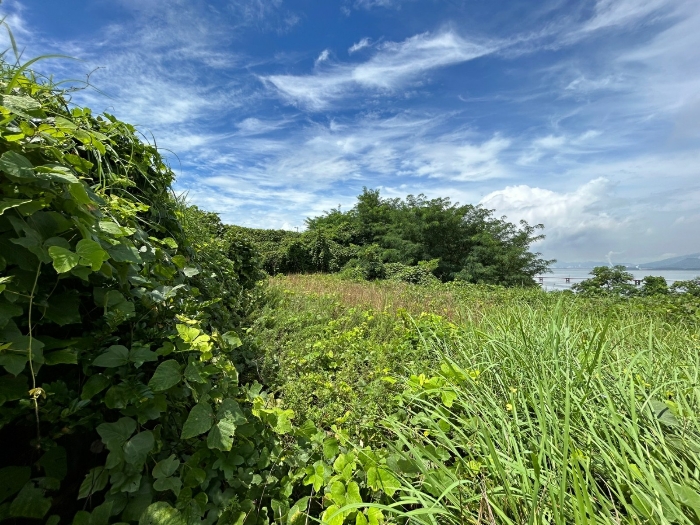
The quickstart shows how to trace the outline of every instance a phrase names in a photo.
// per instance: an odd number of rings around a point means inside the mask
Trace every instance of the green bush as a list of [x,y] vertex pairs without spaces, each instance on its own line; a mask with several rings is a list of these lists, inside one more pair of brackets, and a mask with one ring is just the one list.
[[255,298],[260,272],[251,246],[236,237],[213,239],[219,218],[176,202],[169,187],[174,177],[154,146],[141,142],[134,127],[108,114],[95,116],[87,109],[71,106],[61,91],[21,67],[2,63],[0,69],[0,362],[0,438],[3,444],[0,466],[0,519],[46,519],[78,523],[134,522],[145,516],[165,515],[191,523],[249,516],[249,522],[266,521],[274,499],[287,500],[290,484],[276,462],[282,451],[278,435],[290,431],[290,413],[281,409],[257,387],[240,386],[233,358],[246,313]]

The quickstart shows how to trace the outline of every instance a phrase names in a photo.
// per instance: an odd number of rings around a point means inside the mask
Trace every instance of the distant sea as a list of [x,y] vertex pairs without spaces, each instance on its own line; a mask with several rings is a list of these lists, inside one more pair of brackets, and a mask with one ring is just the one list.
[[[590,273],[591,269],[579,268],[555,268],[551,273],[541,274],[535,277],[535,281],[539,282],[539,277],[542,277],[541,286],[546,290],[564,290],[569,288],[575,283],[580,282],[591,277]],[[640,280],[649,275],[664,277],[669,285],[676,281],[689,280],[694,278],[700,275],[700,270],[645,270],[627,269],[635,278]],[[567,278],[571,279],[569,283],[565,282]]]

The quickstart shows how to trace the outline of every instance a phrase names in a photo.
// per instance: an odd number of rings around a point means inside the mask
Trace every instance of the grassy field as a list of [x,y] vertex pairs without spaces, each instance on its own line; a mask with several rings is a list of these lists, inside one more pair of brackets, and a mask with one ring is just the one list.
[[680,318],[654,300],[585,299],[571,294],[491,287],[446,285],[423,287],[391,283],[354,283],[327,276],[291,276],[271,279],[272,302],[258,320],[256,343],[261,353],[254,368],[264,382],[276,388],[285,405],[295,410],[298,425],[307,419],[332,432],[345,432],[358,447],[367,445],[391,451],[390,465],[398,484],[393,506],[383,507],[386,517],[419,523],[700,523],[700,426],[697,415],[700,404],[699,327],[695,317]]

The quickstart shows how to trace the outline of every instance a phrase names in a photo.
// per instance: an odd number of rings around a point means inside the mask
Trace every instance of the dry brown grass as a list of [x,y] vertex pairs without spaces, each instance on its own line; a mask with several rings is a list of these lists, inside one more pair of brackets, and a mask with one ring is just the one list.
[[340,279],[334,276],[317,274],[311,275],[295,274],[297,275],[277,276],[270,279],[271,286],[309,295],[330,295],[336,297],[345,305],[352,307],[370,308],[376,311],[384,311],[395,313],[401,309],[414,316],[427,312],[435,313],[456,322],[464,318],[465,308],[452,293],[398,282],[385,281],[369,282],[354,282]]

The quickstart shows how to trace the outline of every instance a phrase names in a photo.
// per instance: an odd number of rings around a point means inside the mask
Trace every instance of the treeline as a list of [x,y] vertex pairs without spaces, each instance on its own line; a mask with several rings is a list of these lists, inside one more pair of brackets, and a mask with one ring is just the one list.
[[700,298],[700,276],[690,280],[678,281],[669,286],[665,278],[661,276],[645,276],[638,287],[633,283],[635,279],[632,273],[626,271],[626,267],[621,265],[614,266],[600,266],[593,268],[589,274],[590,278],[572,286],[572,290],[583,295],[592,296],[598,296],[609,295],[623,297],[639,296],[644,297],[654,297],[683,294]]
[[492,211],[479,206],[454,204],[447,198],[428,199],[423,195],[390,199],[381,197],[379,191],[365,188],[353,208],[345,212],[337,208],[306,221],[307,230],[301,233],[278,230],[249,229],[236,226],[226,227],[249,238],[259,251],[263,266],[269,274],[286,273],[341,272],[350,277],[369,280],[386,278],[411,282],[424,282],[438,279],[444,282],[458,280],[466,282],[512,286],[535,286],[534,275],[547,271],[550,262],[531,250],[532,244],[544,237],[540,232],[542,225],[532,226],[523,221],[518,225],[494,216]]

